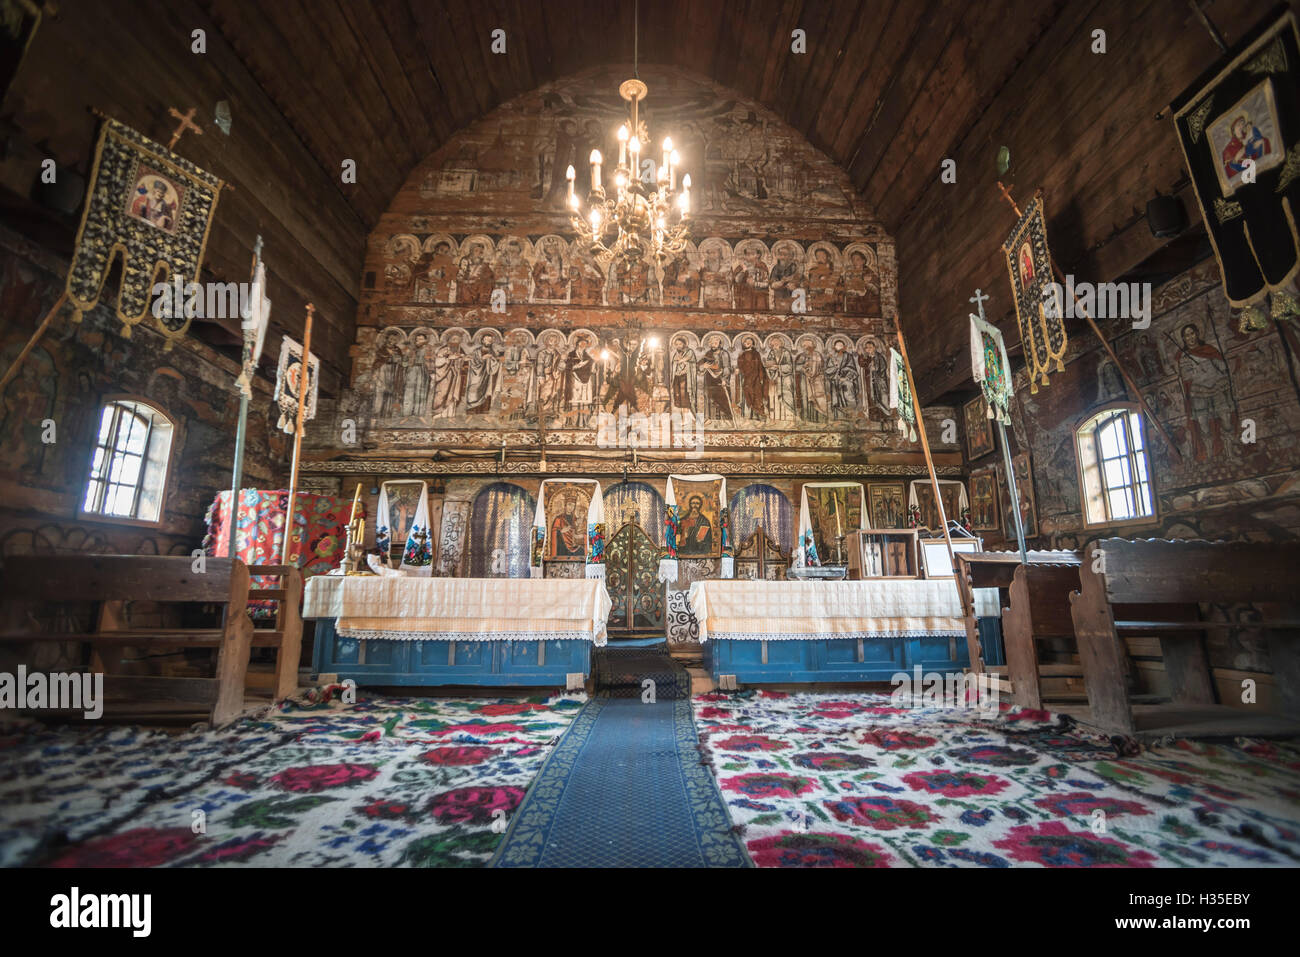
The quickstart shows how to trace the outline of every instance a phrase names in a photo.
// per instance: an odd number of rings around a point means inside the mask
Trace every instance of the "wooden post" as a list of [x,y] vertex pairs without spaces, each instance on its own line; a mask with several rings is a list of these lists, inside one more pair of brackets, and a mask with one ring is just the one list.
[[291,476],[285,523],[281,564],[298,566],[290,558],[290,549],[293,530],[293,523],[303,429],[305,406],[310,376],[310,348],[314,305],[309,302],[306,306],[306,317],[301,361],[298,405],[296,413],[294,446],[292,455]]
[[[1098,326],[1075,294],[1074,297],[1076,311],[1082,315],[1099,340],[1144,414],[1160,434],[1174,457],[1181,462],[1182,454],[1165,430],[1163,426],[1149,408],[1142,394]],[[1022,217],[1022,212],[1006,187],[999,181],[997,185],[1003,197],[1011,206],[1018,220]],[[1049,250],[1049,257],[1053,273],[1058,282],[1065,286],[1065,276]]]
[[45,333],[55,317],[68,300],[66,290],[46,314],[29,340],[19,354],[12,362],[0,380],[0,391],[4,388],[14,377],[28,355]]
[[[918,430],[929,474],[951,567],[953,571],[952,575],[962,609],[963,618],[973,614],[973,609],[968,607],[966,594],[956,561],[931,451],[929,445],[921,408],[917,395],[900,321],[896,319],[896,335],[906,374]],[[978,648],[969,648],[971,671],[978,673],[984,670],[982,655]]]
[[[241,389],[234,456],[229,516],[230,530],[227,557],[235,557],[236,543],[238,499],[241,491],[242,477],[242,468],[245,446],[249,398]],[[260,234],[256,240],[254,249],[250,285],[254,294],[260,297],[263,292],[256,287],[255,281],[262,242]],[[250,361],[253,345],[245,328],[243,332],[242,368],[247,368]],[[260,312],[261,302],[255,302],[252,307]],[[250,392],[252,376],[250,372],[249,379]]]

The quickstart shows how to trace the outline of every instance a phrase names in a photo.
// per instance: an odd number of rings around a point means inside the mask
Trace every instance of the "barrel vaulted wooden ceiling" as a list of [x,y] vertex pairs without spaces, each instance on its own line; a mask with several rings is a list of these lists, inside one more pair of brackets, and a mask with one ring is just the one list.
[[[648,0],[640,5],[640,60],[699,73],[771,108],[839,164],[898,241],[901,311],[923,399],[945,395],[969,380],[964,341],[966,300],[977,286],[994,293],[990,308],[1016,342],[999,244],[1014,220],[995,189],[997,147],[1009,146],[1013,167],[1005,178],[1024,199],[1040,186],[1047,192],[1052,243],[1062,264],[1083,278],[1116,279],[1160,251],[1142,214],[1154,192],[1183,192],[1192,221],[1197,219],[1170,124],[1154,115],[1219,55],[1210,35],[1184,0]],[[254,234],[263,233],[276,277],[277,319],[313,299],[324,315],[318,348],[336,375],[346,374],[365,238],[413,167],[463,127],[520,93],[591,66],[632,61],[633,0],[97,0],[63,0],[47,19],[3,107],[10,154],[45,151],[88,171],[95,105],[160,138],[171,127],[166,108],[198,105],[208,134],[184,140],[182,152],[231,181],[209,244],[209,268],[224,279],[242,277]],[[1268,10],[1260,0],[1201,0],[1201,6],[1231,43]],[[210,124],[213,108],[222,99],[232,104],[233,130],[226,138]],[[344,158],[357,162],[356,185],[342,184],[338,171]],[[939,182],[944,158],[957,160],[957,184]],[[189,54],[194,29],[207,30],[207,53]],[[506,30],[507,54],[489,52],[495,29]],[[791,52],[791,30],[806,31],[807,53]],[[6,215],[39,217],[7,195]],[[1107,53],[1090,50],[1096,29],[1106,30]],[[212,342],[234,341],[231,329],[208,329]]]

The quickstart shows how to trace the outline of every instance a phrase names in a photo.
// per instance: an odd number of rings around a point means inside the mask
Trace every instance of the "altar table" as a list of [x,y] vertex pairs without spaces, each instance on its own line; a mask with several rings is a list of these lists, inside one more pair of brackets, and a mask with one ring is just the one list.
[[590,672],[590,645],[604,645],[611,604],[602,579],[480,579],[367,576],[318,576],[310,580],[304,594],[304,618],[317,619],[313,663],[314,673],[336,673],[340,679],[350,678],[360,685],[579,685]]
[[693,583],[687,599],[699,624],[700,638],[714,678],[726,675],[747,682],[882,681],[920,665],[924,671],[954,671],[969,666],[960,601],[953,579],[946,578],[822,582],[714,580]]

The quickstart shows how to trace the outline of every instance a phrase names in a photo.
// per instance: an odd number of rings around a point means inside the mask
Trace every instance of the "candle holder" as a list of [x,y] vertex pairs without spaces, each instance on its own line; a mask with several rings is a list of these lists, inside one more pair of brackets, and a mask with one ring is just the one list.
[[836,536],[837,550],[837,564],[844,564],[844,549],[845,535],[842,533]]

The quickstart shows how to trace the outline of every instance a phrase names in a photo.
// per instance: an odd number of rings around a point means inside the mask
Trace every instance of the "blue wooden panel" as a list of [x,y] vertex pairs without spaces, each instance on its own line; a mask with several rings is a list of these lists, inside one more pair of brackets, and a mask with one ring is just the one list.
[[[337,673],[340,679],[352,679],[360,686],[421,686],[460,685],[564,687],[568,673],[590,674],[591,643],[584,641],[444,641],[366,640],[364,656],[358,641],[337,636],[333,621],[316,621],[312,664],[316,673]],[[539,650],[544,644],[544,653],[539,657]]]
[[724,674],[734,675],[743,683],[887,682],[898,672],[909,672],[918,663],[923,669],[943,672],[958,671],[968,665],[964,636],[956,641],[957,659],[950,658],[950,646],[948,637],[932,637],[901,639],[862,639],[860,660],[857,639],[817,639],[767,642],[767,662],[763,661],[761,641],[729,639],[705,643],[706,660],[714,677]]

